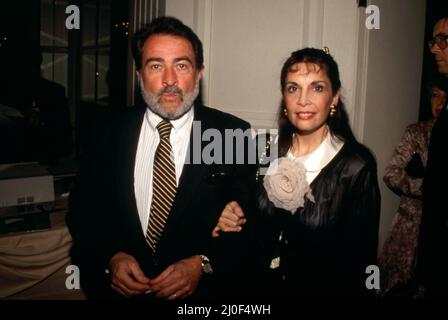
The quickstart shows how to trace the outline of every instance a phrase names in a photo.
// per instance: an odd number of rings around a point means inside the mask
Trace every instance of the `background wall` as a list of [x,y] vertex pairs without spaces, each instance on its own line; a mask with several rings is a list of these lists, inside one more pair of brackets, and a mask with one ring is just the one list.
[[398,199],[382,182],[384,170],[407,125],[418,120],[422,56],[424,48],[425,0],[373,0],[368,3],[378,6],[380,13],[380,30],[368,30],[365,26],[367,15],[364,8],[359,8],[355,0],[206,0],[166,0],[166,14],[178,17],[195,30],[203,41],[204,47],[206,71],[203,83],[203,93],[205,104],[237,115],[251,122],[254,127],[275,127],[276,112],[280,100],[279,75],[281,66],[291,51],[307,46],[319,47],[328,46],[339,65],[343,87],[342,91],[356,136],[375,153],[378,163],[378,175],[382,196],[382,211],[379,250],[390,231],[391,222],[398,206]]
[[[378,164],[379,177],[382,178],[385,168],[391,157],[393,150],[401,139],[406,126],[418,120],[423,52],[428,47],[423,43],[424,35],[425,13],[425,0],[404,1],[374,0],[375,4],[381,8],[381,29],[370,32],[368,44],[368,57],[365,69],[363,73],[366,83],[365,111],[363,131],[363,142],[373,150],[376,156]],[[382,198],[382,214],[380,236],[381,244],[390,231],[392,219],[398,207],[399,198],[388,189],[381,179],[380,183]]]
[[277,109],[281,96],[280,92],[279,77],[281,66],[291,52],[305,46],[322,47],[327,45],[340,64],[343,84],[350,84],[343,88],[347,101],[353,101],[353,86],[356,69],[350,67],[356,56],[357,39],[358,11],[356,1],[348,0],[339,1],[309,0],[285,0],[279,1],[263,0],[166,0],[166,14],[178,17],[195,30],[203,41],[205,58],[206,71],[203,83],[203,96],[205,103],[211,106],[237,115],[251,122],[254,127],[275,127]]

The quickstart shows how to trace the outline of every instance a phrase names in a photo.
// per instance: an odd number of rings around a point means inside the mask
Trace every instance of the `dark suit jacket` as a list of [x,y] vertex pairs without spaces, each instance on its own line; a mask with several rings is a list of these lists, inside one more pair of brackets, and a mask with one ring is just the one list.
[[[71,194],[70,207],[67,222],[74,240],[73,259],[80,266],[81,282],[88,295],[102,297],[107,296],[108,279],[104,277],[110,258],[120,250],[135,257],[148,277],[154,278],[169,265],[181,259],[200,254],[204,254],[210,258],[214,271],[213,275],[204,275],[193,297],[204,298],[214,298],[224,295],[227,289],[232,291],[232,284],[238,283],[238,275],[244,276],[244,260],[247,256],[245,237],[247,233],[227,233],[213,240],[211,232],[216,224],[223,208],[230,200],[236,200],[242,205],[246,215],[250,215],[251,192],[256,166],[244,164],[239,165],[223,164],[185,164],[179,183],[176,197],[155,254],[147,245],[138,216],[134,191],[134,169],[137,146],[145,108],[133,107],[111,117],[109,124],[101,128],[84,157],[77,185]],[[224,129],[249,129],[249,124],[231,115],[203,106],[196,106],[194,119],[201,122],[201,131],[213,128],[224,134]],[[190,147],[193,140],[198,138],[191,136]],[[202,147],[210,143],[204,142]]]
[[420,230],[420,240],[418,262],[418,272],[427,288],[431,291],[434,296],[447,296],[446,289],[448,286],[448,211],[446,202],[448,187],[448,154],[447,150],[448,142],[448,110],[444,109],[441,113],[435,123],[431,134],[426,171],[423,183],[423,189],[422,193],[423,207],[422,220]]

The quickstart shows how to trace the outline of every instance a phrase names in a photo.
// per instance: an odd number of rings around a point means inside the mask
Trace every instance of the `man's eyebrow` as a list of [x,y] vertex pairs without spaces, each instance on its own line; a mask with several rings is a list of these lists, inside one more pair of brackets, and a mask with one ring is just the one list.
[[186,61],[193,65],[194,65],[192,60],[187,56],[183,56],[181,57],[176,58],[175,57],[174,62]]
[[145,67],[148,63],[153,62],[161,62],[165,61],[161,58],[153,57],[151,57],[147,59],[146,60],[144,63]]
[[[161,63],[165,61],[165,60],[159,57],[149,57],[149,58],[145,60],[144,65],[146,66],[148,63],[153,62],[161,62]],[[186,61],[190,63],[192,65],[194,65],[193,61],[187,56],[182,56],[174,59],[175,64],[176,63],[182,61]]]
[[444,36],[448,36],[448,34],[443,32],[441,32],[437,34],[433,37]]

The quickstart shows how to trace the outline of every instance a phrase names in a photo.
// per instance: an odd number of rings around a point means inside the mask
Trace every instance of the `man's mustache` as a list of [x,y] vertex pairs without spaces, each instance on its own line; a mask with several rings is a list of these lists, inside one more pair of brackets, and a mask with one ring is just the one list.
[[163,94],[167,94],[174,93],[182,97],[183,97],[183,90],[178,87],[174,85],[168,85],[157,94],[157,97],[160,98]]

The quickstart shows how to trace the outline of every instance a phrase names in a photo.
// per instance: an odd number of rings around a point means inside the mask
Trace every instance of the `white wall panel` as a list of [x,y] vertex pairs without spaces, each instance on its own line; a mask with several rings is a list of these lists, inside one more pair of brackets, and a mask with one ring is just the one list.
[[416,121],[418,117],[425,10],[425,0],[382,0],[368,1],[380,8],[380,30],[367,30],[365,26],[365,8],[358,8],[356,0],[167,0],[167,14],[179,17],[196,31],[204,43],[206,70],[203,86],[204,101],[210,106],[232,113],[249,121],[255,127],[276,127],[276,114],[280,99],[279,76],[281,65],[292,51],[305,46],[319,47],[328,46],[339,65],[343,87],[342,91],[355,135],[373,151],[377,158],[379,179],[382,196],[382,214],[380,240],[381,246],[390,231],[390,224],[398,205],[398,198],[381,182],[384,170],[407,125]]

